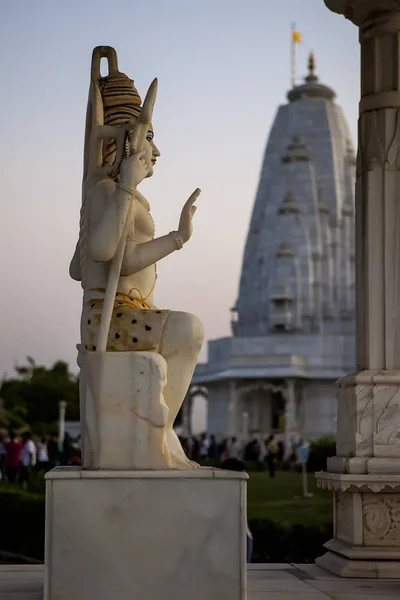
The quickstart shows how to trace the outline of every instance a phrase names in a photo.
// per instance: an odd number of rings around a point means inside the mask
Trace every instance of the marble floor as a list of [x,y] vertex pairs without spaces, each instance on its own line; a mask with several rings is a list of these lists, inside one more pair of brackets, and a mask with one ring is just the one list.
[[[328,574],[314,565],[266,565],[256,564],[250,566],[248,572],[248,600],[393,600],[400,597],[400,581],[344,580]],[[43,566],[0,566],[0,600],[43,600]]]

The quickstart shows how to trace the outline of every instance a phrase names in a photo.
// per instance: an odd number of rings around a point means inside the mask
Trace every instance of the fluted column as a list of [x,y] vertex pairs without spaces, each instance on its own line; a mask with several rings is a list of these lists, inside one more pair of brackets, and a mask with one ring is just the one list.
[[335,538],[325,546],[331,551],[317,561],[319,565],[342,576],[361,577],[398,577],[400,566],[400,529],[395,516],[400,509],[400,3],[395,0],[325,0],[325,4],[333,11],[343,14],[359,27],[361,54],[361,85],[356,188],[356,275],[357,373],[342,379],[338,385],[337,456],[328,461],[328,473],[317,474],[320,485],[334,490],[335,499],[334,524]]

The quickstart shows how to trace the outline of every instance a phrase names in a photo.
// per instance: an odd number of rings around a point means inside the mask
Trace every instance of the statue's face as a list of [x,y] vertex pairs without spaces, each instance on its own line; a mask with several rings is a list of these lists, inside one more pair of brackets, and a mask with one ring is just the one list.
[[160,156],[160,152],[156,146],[154,142],[154,132],[151,130],[149,130],[146,137],[143,150],[144,149],[145,153],[143,158],[148,166],[149,170],[147,177],[152,177],[154,170],[154,166],[158,157]]

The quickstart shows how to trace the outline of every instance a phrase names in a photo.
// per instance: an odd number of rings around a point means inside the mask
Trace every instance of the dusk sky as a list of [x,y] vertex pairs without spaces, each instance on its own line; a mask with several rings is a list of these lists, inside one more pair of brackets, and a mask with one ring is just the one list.
[[92,49],[98,45],[112,45],[118,50],[119,68],[133,79],[143,98],[153,77],[159,77],[159,91],[154,117],[155,141],[162,153],[153,177],[139,188],[150,202],[158,236],[177,228],[182,205],[197,186],[202,189],[194,222],[194,236],[183,249],[160,262],[155,301],[159,307],[194,312],[204,323],[207,340],[230,335],[230,309],[236,301],[243,250],[257,185],[264,148],[278,105],[285,102],[290,83],[290,24],[294,20],[303,36],[303,44],[297,47],[297,77],[305,76],[308,51],[315,51],[318,77],[334,88],[348,120],[355,142],[359,92],[359,49],[357,28],[340,16],[330,12],[322,0],[157,0],[149,2],[90,0],[1,0],[0,38],[1,58],[0,114],[1,236],[1,323],[0,376],[30,354],[37,362],[49,365],[62,358],[75,370],[81,303],[81,285],[69,279],[68,268],[77,238],[80,206],[84,128]]

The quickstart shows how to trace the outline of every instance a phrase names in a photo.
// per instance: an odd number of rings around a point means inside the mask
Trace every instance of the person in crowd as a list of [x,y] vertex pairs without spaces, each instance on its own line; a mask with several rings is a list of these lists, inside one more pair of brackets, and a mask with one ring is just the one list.
[[252,459],[252,441],[248,441],[245,445],[243,452],[243,460],[246,462],[250,462]]
[[260,457],[260,452],[261,450],[259,442],[257,439],[253,439],[248,442],[244,448],[243,457],[244,460],[250,462],[258,462]]
[[[243,462],[237,458],[229,458],[221,464],[221,468],[227,470],[241,472],[246,472],[245,466]],[[253,550],[253,537],[248,526],[247,517],[246,518],[246,533],[247,533],[246,537],[247,563],[251,563],[252,556]]]
[[73,455],[73,451],[72,440],[67,431],[64,436],[62,455],[62,457],[61,462],[62,466],[67,466],[71,464],[71,459]]
[[192,460],[193,458],[193,447],[194,443],[193,438],[190,434],[186,441],[186,449],[187,447],[186,453],[188,458]]
[[223,462],[229,458],[228,441],[227,439],[223,439],[218,446],[218,451],[220,460]]
[[21,455],[20,476],[20,483],[24,489],[27,489],[29,480],[30,473],[36,464],[36,447],[32,439],[32,435],[30,431],[24,432],[22,437],[23,447]]
[[60,459],[57,439],[53,436],[51,436],[47,444],[47,451],[49,464],[49,468],[51,469],[59,465]]
[[203,433],[201,437],[200,444],[200,457],[202,461],[206,460],[208,458],[209,448],[209,441],[206,433]]
[[47,449],[48,442],[47,438],[43,437],[37,445],[37,462],[38,470],[47,471],[49,467],[49,463],[48,448]]
[[5,457],[6,459],[5,442],[3,438],[4,437],[0,437],[0,481],[4,479],[5,477]]
[[292,440],[291,439],[290,453],[288,458],[291,472],[296,470],[297,458],[297,446],[296,441]]
[[266,455],[265,459],[267,464],[267,468],[271,479],[275,477],[275,465],[279,451],[279,447],[275,439],[274,435],[272,433],[266,441]]
[[228,445],[228,450],[229,454],[228,457],[229,459],[233,458],[238,459],[240,458],[240,451],[239,444],[237,439],[234,435],[231,439],[230,443]]
[[192,460],[195,462],[199,462],[200,460],[200,443],[197,437],[194,437],[193,439],[193,443],[191,460]]
[[278,461],[282,461],[284,457],[285,453],[285,446],[283,441],[278,441],[277,443],[278,449],[276,458]]
[[209,446],[208,451],[208,456],[210,460],[217,460],[219,457],[218,446],[215,437],[215,435],[211,435],[210,438]]
[[19,476],[20,467],[21,453],[23,449],[23,446],[19,440],[17,435],[14,431],[10,431],[9,434],[8,441],[5,442],[5,475],[7,482],[11,484],[15,484]]
[[70,464],[72,466],[81,466],[82,464],[81,453],[79,449],[77,448],[73,448],[71,453]]
[[182,448],[185,453],[186,456],[189,457],[188,446],[188,438],[179,436],[179,440],[181,444]]

